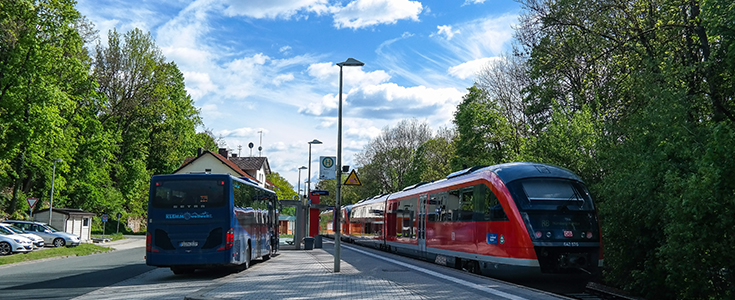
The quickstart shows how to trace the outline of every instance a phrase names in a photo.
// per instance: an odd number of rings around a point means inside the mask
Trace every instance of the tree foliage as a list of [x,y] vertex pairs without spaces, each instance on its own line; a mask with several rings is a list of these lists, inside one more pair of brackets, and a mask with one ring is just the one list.
[[104,99],[99,112],[99,118],[104,130],[110,133],[115,141],[112,145],[114,163],[110,173],[112,179],[122,196],[125,210],[139,214],[145,213],[147,196],[146,188],[150,175],[170,173],[176,169],[184,157],[195,154],[201,136],[196,136],[195,129],[201,122],[192,100],[185,92],[183,76],[174,63],[167,62],[156,45],[150,33],[145,33],[138,29],[133,29],[122,36],[114,30],[110,32],[107,46],[98,45],[94,62],[94,76],[99,85],[98,92]]
[[[398,190],[412,184],[406,181],[406,176],[414,162],[414,157],[419,147],[431,138],[432,133],[427,123],[413,119],[401,121],[395,128],[385,127],[379,136],[366,145],[362,152],[357,155],[357,162],[362,166],[360,170],[365,179],[375,185],[382,193]],[[373,166],[365,168],[369,165]]]
[[76,11],[74,1],[58,1],[0,0],[0,127],[0,205],[7,216],[22,219],[29,208],[22,198],[35,196],[41,200],[34,209],[48,207],[52,182],[54,187],[53,206],[58,207],[74,207],[98,213],[122,212],[127,216],[141,216],[145,214],[148,182],[151,175],[169,173],[177,168],[185,157],[196,153],[196,147],[216,148],[216,140],[206,133],[196,133],[196,127],[200,126],[199,112],[185,90],[183,76],[174,63],[166,62],[150,35],[136,29],[122,35],[112,31],[107,46],[98,45],[93,58],[83,45],[97,36],[92,24]]
[[[292,185],[284,178],[278,173],[271,173],[266,176],[266,179],[275,185],[276,187],[275,191],[279,200],[292,200],[297,193]],[[280,213],[283,215],[294,215],[295,211],[295,207],[284,207]]]
[[528,55],[530,82],[526,99],[528,121],[536,136],[529,146],[531,157],[556,162],[577,172],[586,179],[597,197],[603,224],[605,247],[605,278],[608,282],[651,298],[662,299],[723,299],[735,296],[733,273],[735,258],[724,249],[732,245],[731,218],[735,180],[722,175],[730,170],[731,154],[722,151],[733,142],[733,113],[735,109],[733,83],[735,32],[732,4],[721,1],[530,1],[522,1],[525,11],[516,35],[523,48],[519,53]]

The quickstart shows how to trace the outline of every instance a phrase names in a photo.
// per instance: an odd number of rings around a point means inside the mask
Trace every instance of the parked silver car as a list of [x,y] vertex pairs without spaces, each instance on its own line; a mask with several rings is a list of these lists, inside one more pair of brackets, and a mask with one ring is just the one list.
[[29,221],[10,220],[6,220],[1,222],[4,223],[12,224],[17,228],[21,229],[23,232],[35,234],[41,236],[44,240],[46,245],[52,245],[55,247],[72,246],[76,246],[80,244],[80,238],[75,235],[60,231],[52,227],[45,223]]
[[8,255],[14,253],[25,253],[33,251],[33,246],[30,240],[9,230],[4,227],[0,227],[0,255]]
[[2,227],[15,233],[27,238],[32,242],[34,247],[36,248],[40,248],[44,247],[45,243],[44,239],[41,237],[35,234],[29,233],[25,233],[19,228],[17,228],[10,224],[4,223],[0,223],[0,227]]

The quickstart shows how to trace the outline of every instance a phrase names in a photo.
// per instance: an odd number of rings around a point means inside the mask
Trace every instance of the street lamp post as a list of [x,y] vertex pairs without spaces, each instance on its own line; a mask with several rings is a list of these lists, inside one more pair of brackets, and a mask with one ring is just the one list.
[[340,205],[341,197],[341,187],[342,163],[341,159],[342,141],[342,97],[343,75],[343,66],[364,66],[364,63],[352,58],[348,58],[346,61],[335,64],[340,67],[339,88],[339,101],[338,124],[337,151],[337,159],[336,188],[335,211],[335,223],[337,228],[334,230],[335,234],[334,265],[334,272],[340,272],[340,255],[341,257],[340,240],[341,223],[340,221],[341,209]]
[[305,232],[304,236],[308,236],[308,229],[310,220],[309,219],[309,211],[307,205],[306,207],[307,202],[310,197],[310,192],[311,192],[310,188],[311,178],[310,168],[312,164],[311,157],[311,145],[314,144],[323,144],[322,142],[316,139],[312,140],[314,141],[308,142],[309,146],[309,155],[308,153],[309,159],[308,176],[309,176],[307,185],[306,196],[304,200],[304,204],[306,208],[305,212],[306,216],[305,221]]
[[306,193],[308,199],[308,197],[310,193],[310,183],[311,177],[310,168],[312,163],[311,162],[311,145],[314,144],[323,144],[322,142],[316,139],[312,140],[314,141],[308,142],[309,146],[309,156],[308,154],[309,159],[308,176],[309,176],[308,180]]
[[[302,227],[305,222],[303,220],[304,216],[303,211],[303,205],[299,205],[295,207],[296,209],[296,226],[294,232],[294,244],[298,247],[296,248],[300,250],[301,240],[303,237],[303,231],[304,231]],[[308,168],[302,166],[298,168],[299,173],[298,186],[298,194],[297,199],[302,201],[301,187],[301,171]],[[299,202],[302,203],[304,202]]]
[[297,185],[298,185],[297,195],[301,196],[301,189],[300,185],[301,183],[300,174],[302,170],[307,169],[305,166],[302,166],[298,168],[298,179],[299,177]]
[[52,182],[50,200],[49,215],[49,219],[48,224],[51,225],[52,218],[53,202],[54,187],[55,175],[55,166],[57,162],[61,162],[63,160],[59,158],[55,159],[54,159],[53,163],[52,178]]

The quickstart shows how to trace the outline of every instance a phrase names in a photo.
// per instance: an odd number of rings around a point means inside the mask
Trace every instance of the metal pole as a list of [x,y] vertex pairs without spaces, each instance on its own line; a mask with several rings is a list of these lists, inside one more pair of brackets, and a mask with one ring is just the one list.
[[311,165],[311,147],[312,143],[310,141],[309,143],[308,162],[308,177],[306,194],[308,198],[308,196],[310,192],[310,185],[311,175],[310,171]]
[[334,267],[334,273],[340,272],[341,246],[340,242],[341,224],[340,218],[341,214],[340,200],[341,192],[341,165],[342,133],[342,102],[343,66],[338,64],[340,68],[339,87],[339,98],[338,121],[337,153],[336,191],[335,208],[335,223],[337,227],[335,231]]
[[301,191],[300,184],[301,182],[300,177],[300,173],[302,169],[303,168],[299,168],[298,171],[298,179],[299,177],[297,185],[298,187],[297,195],[300,195]]
[[311,150],[312,142],[309,142],[309,153],[308,155],[309,159],[308,172],[309,180],[307,184],[306,197],[303,199],[305,212],[304,211],[305,216],[304,221],[304,232],[303,236],[306,237],[309,235],[308,229],[309,227],[309,218],[310,218],[308,206],[307,204],[310,198],[310,186],[311,176],[310,169],[312,164],[311,159]]
[[54,159],[53,165],[52,176],[52,183],[50,199],[49,215],[49,219],[48,224],[51,225],[52,218],[53,202],[54,187],[55,175],[55,166],[56,162],[62,160],[60,159]]

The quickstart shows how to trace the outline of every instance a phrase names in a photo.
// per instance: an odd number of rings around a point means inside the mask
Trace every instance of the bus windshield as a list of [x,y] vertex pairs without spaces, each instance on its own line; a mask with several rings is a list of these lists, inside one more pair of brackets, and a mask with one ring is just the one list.
[[221,179],[214,180],[190,180],[184,179],[182,180],[164,180],[155,182],[151,202],[152,206],[158,208],[200,208],[219,207],[225,205],[225,181]]

